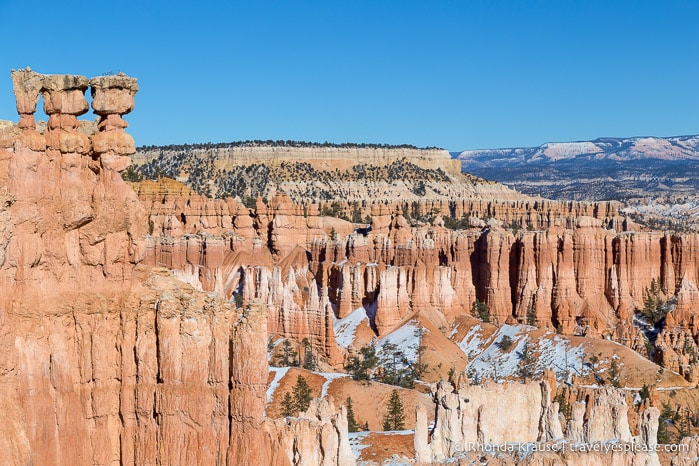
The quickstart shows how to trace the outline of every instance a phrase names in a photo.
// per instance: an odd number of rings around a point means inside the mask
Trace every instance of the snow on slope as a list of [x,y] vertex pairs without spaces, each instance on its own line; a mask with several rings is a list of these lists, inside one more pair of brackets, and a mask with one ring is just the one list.
[[363,307],[359,307],[347,316],[342,319],[335,320],[333,324],[334,331],[337,344],[347,349],[354,340],[357,327],[364,321],[369,322],[365,309]]
[[[483,328],[479,325],[475,325],[469,329],[467,333],[461,341],[456,343],[459,347],[469,359],[469,360],[475,358],[475,356],[483,351],[483,348],[493,340],[493,336],[487,337],[483,337]],[[455,328],[450,336],[450,337],[454,335],[459,328]]]
[[275,391],[279,386],[281,380],[286,374],[290,368],[288,367],[278,368],[280,367],[270,367],[268,372],[274,372],[274,377],[268,387],[266,392],[267,402],[270,403],[274,396]]
[[[479,324],[469,329],[464,339],[456,343],[469,358],[469,362],[466,369],[468,373],[481,379],[486,378],[498,379],[517,377],[517,372],[525,345],[529,344],[537,359],[537,370],[553,369],[559,379],[570,379],[574,374],[581,375],[585,374],[589,369],[584,365],[584,351],[582,346],[571,346],[569,340],[551,332],[547,332],[538,338],[532,339],[530,332],[535,331],[535,327],[524,325],[502,325],[491,338],[481,339],[482,328]],[[506,336],[512,339],[512,345],[510,349],[503,351],[498,345]]]
[[418,349],[421,343],[421,333],[429,331],[418,325],[420,324],[413,319],[378,341],[376,348],[377,354],[380,354],[386,344],[388,343],[396,345],[403,353],[409,361],[415,361],[418,356]]
[[474,163],[486,163],[496,161],[500,163],[522,164],[535,161],[554,162],[565,160],[571,160],[579,156],[591,156],[597,159],[625,160],[654,158],[667,160],[698,159],[699,136],[680,136],[667,138],[653,137],[609,138],[601,138],[590,141],[564,142],[549,142],[536,147],[507,148],[474,150],[467,150],[460,153],[455,157],[464,161],[464,166]]
[[330,384],[337,379],[351,376],[349,374],[341,373],[332,373],[318,372],[314,372],[314,373],[322,376],[326,379],[322,386],[321,394],[321,398],[326,398]]
[[565,378],[567,382],[572,382],[573,375],[584,375],[589,370],[584,364],[585,351],[581,346],[570,347],[570,341],[548,331],[538,342],[539,357],[537,365],[540,370],[551,368],[557,374],[557,378],[561,379]]
[[362,442],[372,433],[369,431],[365,431],[363,432],[357,432],[349,433],[348,435],[351,449],[356,459],[360,458],[361,450],[371,446]]
[[[470,361],[467,367],[467,372],[477,374],[479,378],[487,377],[496,380],[506,377],[515,376],[524,345],[529,341],[529,337],[526,331],[528,327],[521,325],[514,326],[510,325],[504,325],[496,332],[495,336],[489,343],[474,359]],[[507,351],[502,351],[497,344],[506,336],[510,337],[513,342],[513,346]]]

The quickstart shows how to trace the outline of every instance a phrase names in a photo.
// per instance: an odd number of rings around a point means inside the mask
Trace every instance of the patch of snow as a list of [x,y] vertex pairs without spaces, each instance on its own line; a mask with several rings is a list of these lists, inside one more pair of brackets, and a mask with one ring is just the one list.
[[274,372],[274,377],[268,387],[266,393],[267,401],[269,404],[272,400],[275,392],[278,387],[281,380],[286,374],[290,368],[288,367],[279,368],[275,367],[270,367],[269,370],[270,372]]
[[451,339],[457,334],[460,327],[460,323],[458,324],[452,328],[448,336],[446,336],[450,339]]
[[456,343],[459,347],[469,359],[473,359],[482,352],[489,340],[482,338],[483,329],[480,324],[470,327],[470,329],[461,341]]
[[368,444],[366,445],[362,443],[368,436],[372,432],[366,431],[363,432],[353,432],[348,434],[350,446],[353,453],[356,459],[358,459],[361,453],[361,451],[369,446]]
[[326,398],[328,389],[333,380],[346,377],[349,377],[349,374],[341,373],[324,373],[314,372],[314,373],[322,376],[326,379],[322,386],[321,394],[321,398]]
[[[582,346],[570,347],[570,341],[556,335],[551,338],[541,338],[538,342],[538,349],[539,355],[537,364],[537,368],[542,371],[549,368],[554,370],[556,374],[565,374],[566,378],[566,382],[572,383],[572,379],[573,375],[585,375],[589,369],[584,363],[585,356],[585,352]],[[549,331],[545,336],[552,335]]]
[[354,340],[357,327],[366,320],[368,324],[368,317],[364,307],[359,307],[347,316],[342,319],[335,320],[333,324],[334,331],[337,344],[347,349]]
[[[521,325],[503,325],[496,333],[494,338],[490,340],[490,344],[467,365],[467,371],[476,373],[481,378],[486,377],[491,378],[497,381],[504,377],[511,377],[515,375],[524,346],[530,339],[526,331],[529,326]],[[513,346],[507,351],[502,351],[496,343],[506,336],[510,337],[513,342]]]
[[633,402],[636,406],[641,404],[642,400],[640,393],[636,393],[635,397]]
[[410,466],[414,464],[414,462],[412,459],[408,459],[397,454],[394,454],[392,457],[385,460],[380,464],[383,466]]
[[[589,370],[584,363],[585,352],[582,346],[571,346],[571,341],[548,332],[536,341],[532,341],[528,333],[533,327],[522,325],[503,325],[490,340],[484,342],[480,338],[480,331],[476,327],[472,328],[458,345],[470,359],[466,370],[481,377],[500,379],[516,376],[524,347],[528,342],[531,346],[530,350],[535,353],[537,362],[537,371],[542,372],[547,369],[552,369],[560,379],[564,377],[570,383],[573,375],[585,375]],[[513,343],[512,347],[505,351],[501,350],[498,344],[506,336],[511,338]]]
[[268,350],[267,357],[268,362],[271,362],[272,358],[272,354],[275,348],[284,341],[284,338],[279,338],[278,340],[272,343],[272,348]]
[[421,332],[427,332],[426,328],[418,327],[418,321],[411,320],[378,341],[376,348],[376,353],[380,354],[386,344],[388,343],[396,345],[403,353],[409,361],[413,361],[417,360],[418,354],[418,349],[421,343]]
[[282,343],[286,339],[282,337],[279,338],[279,339],[272,343],[275,348]]

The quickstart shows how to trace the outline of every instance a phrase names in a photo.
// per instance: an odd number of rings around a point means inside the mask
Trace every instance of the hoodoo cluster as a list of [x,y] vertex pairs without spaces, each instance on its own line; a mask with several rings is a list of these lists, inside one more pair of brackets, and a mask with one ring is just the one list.
[[[22,130],[21,142],[33,151],[57,151],[63,154],[91,155],[96,163],[90,165],[90,169],[97,170],[101,167],[117,171],[125,169],[130,163],[129,155],[135,152],[134,139],[123,130],[129,125],[122,117],[132,111],[138,86],[137,79],[121,74],[114,76],[102,76],[89,79],[83,76],[71,75],[45,75],[34,72],[28,69],[11,72],[18,110],[20,117],[17,128]],[[45,133],[38,132],[35,117],[39,96],[43,97],[44,111],[49,118]],[[89,106],[85,93],[89,87],[92,98],[92,107],[98,118],[96,129],[88,121],[80,121],[77,117],[88,112]]]

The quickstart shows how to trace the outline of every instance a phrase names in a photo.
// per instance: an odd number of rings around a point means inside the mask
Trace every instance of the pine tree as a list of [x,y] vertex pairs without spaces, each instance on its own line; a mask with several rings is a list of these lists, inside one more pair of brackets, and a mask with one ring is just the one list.
[[296,412],[293,400],[291,394],[288,392],[286,392],[283,399],[281,403],[281,415],[284,417],[288,417],[295,416]]
[[278,359],[278,365],[281,367],[293,367],[298,365],[297,358],[298,353],[293,348],[290,342],[285,339],[282,344],[282,352]]
[[315,355],[313,353],[313,349],[311,344],[307,337],[302,340],[303,354],[303,368],[311,371],[315,370],[317,366],[316,361]]
[[302,375],[298,375],[297,381],[292,390],[293,394],[293,400],[295,411],[300,413],[305,412],[308,408],[310,404],[312,397],[312,391],[304,377]]
[[514,343],[512,339],[509,335],[504,335],[496,344],[502,352],[503,351],[507,351],[512,348],[512,347]]
[[348,427],[348,432],[357,432],[361,429],[359,425],[355,418],[353,410],[352,401],[351,397],[348,396],[346,400],[346,407]]
[[613,387],[620,388],[622,384],[621,377],[621,373],[620,366],[616,359],[612,359],[609,370],[609,382]]
[[352,376],[353,380],[369,380],[372,371],[378,363],[379,359],[376,355],[375,348],[371,345],[366,345],[360,349],[359,354],[350,356],[346,365],[345,368]]
[[473,303],[471,312],[473,316],[480,318],[483,322],[488,323],[490,322],[490,313],[486,303],[480,301],[477,299]]
[[643,293],[644,299],[644,306],[641,312],[653,325],[656,325],[662,321],[667,313],[668,309],[665,301],[660,297],[661,291],[659,283],[654,277],[651,281],[650,288],[645,288]]
[[404,430],[404,416],[403,405],[397,390],[394,389],[391,393],[387,409],[387,413],[384,417],[383,428],[385,431],[394,430]]
[[527,324],[532,326],[536,326],[537,320],[536,311],[530,304],[527,308],[526,318],[527,320]]
[[401,385],[401,379],[403,375],[401,369],[401,365],[406,357],[396,344],[387,342],[383,345],[379,361],[379,365],[381,370],[377,380],[383,383],[394,385]]
[[524,343],[517,369],[517,374],[524,383],[536,377],[537,373],[536,364],[536,359],[528,341]]
[[427,370],[429,366],[427,363],[423,362],[423,356],[427,348],[426,346],[420,345],[416,347],[413,345],[416,351],[416,357],[415,361],[409,363],[409,374],[410,386],[404,386],[404,388],[413,388],[413,384],[415,380],[420,380],[421,378]]
[[559,413],[566,419],[570,419],[572,411],[570,404],[568,402],[564,392],[560,392],[559,394],[555,396],[554,401],[559,402]]

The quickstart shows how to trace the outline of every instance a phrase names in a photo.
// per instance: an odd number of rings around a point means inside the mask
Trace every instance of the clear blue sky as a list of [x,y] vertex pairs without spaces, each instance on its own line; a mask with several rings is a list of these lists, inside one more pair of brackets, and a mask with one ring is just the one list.
[[138,145],[270,139],[434,145],[452,150],[535,145],[549,141],[583,140],[604,136],[699,134],[699,1],[492,1],[400,1],[376,0],[163,2],[159,1],[59,2],[0,0],[0,76],[0,119],[17,120],[9,71],[29,65],[38,72],[83,74],[89,77],[118,70],[139,78],[140,88],[135,111],[126,118]]

